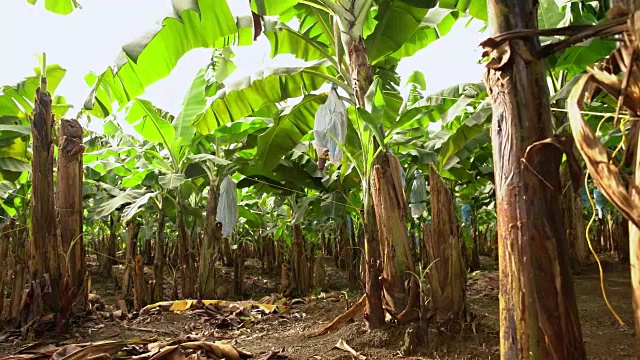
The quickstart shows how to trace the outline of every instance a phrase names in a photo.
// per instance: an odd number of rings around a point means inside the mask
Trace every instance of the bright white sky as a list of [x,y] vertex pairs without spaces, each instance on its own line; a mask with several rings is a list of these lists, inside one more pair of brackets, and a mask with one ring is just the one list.
[[[24,0],[2,0],[0,7],[0,21],[6,34],[2,39],[2,65],[0,69],[0,85],[13,85],[25,77],[33,74],[33,69],[39,65],[34,54],[47,53],[48,64],[57,63],[67,69],[67,74],[56,94],[66,96],[68,102],[76,106],[69,114],[77,113],[90,90],[84,81],[84,75],[91,71],[99,73],[112,64],[123,45],[156,26],[171,10],[171,0],[104,0],[80,1],[84,8],[64,17],[45,11],[41,1],[35,6],[31,6]],[[412,57],[401,62],[398,70],[403,79],[417,69],[426,75],[428,94],[459,83],[480,81],[483,68],[476,63],[480,58],[481,51],[477,44],[488,35],[478,32],[482,25],[478,20],[465,29],[466,20],[460,20],[444,38],[435,42]],[[178,113],[183,97],[198,69],[206,65],[210,58],[211,51],[206,49],[196,49],[183,57],[170,76],[152,85],[142,97],[151,101],[157,106],[174,114]],[[267,40],[262,36],[257,45],[234,49],[236,56],[233,60],[238,68],[228,81],[233,81],[248,75],[265,65],[279,66],[292,64],[291,59],[268,59],[269,49]],[[231,0],[230,5],[234,14],[248,13],[248,2]]]

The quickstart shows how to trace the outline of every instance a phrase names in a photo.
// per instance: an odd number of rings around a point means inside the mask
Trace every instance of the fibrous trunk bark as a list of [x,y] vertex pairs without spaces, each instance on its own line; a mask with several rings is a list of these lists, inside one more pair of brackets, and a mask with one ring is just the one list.
[[[61,257],[59,244],[57,238],[57,226],[55,218],[53,171],[53,161],[54,147],[52,135],[54,119],[51,110],[52,100],[50,94],[38,88],[36,92],[36,100],[34,106],[34,113],[31,119],[31,124],[33,139],[32,178],[32,215],[30,253],[30,278],[29,315],[27,321],[35,319],[42,315],[41,310],[58,313],[60,309],[60,298],[59,289],[61,281]],[[43,79],[41,87],[46,87],[46,80]]]
[[362,248],[358,246],[355,232],[353,229],[351,221],[345,221],[345,226],[347,234],[349,248],[347,262],[348,282],[350,291],[355,291],[358,289],[359,271],[359,265],[360,251],[362,251]]
[[462,255],[462,245],[459,232],[460,227],[458,223],[453,195],[431,164],[430,172],[431,206],[432,215],[431,234],[426,239],[426,248],[429,259],[432,263],[427,276],[430,284],[432,305],[435,311],[437,321],[441,322],[450,321],[459,321],[464,319],[466,314],[466,294],[465,289],[467,276]]
[[[365,201],[363,221],[365,248],[365,283],[366,297],[365,318],[369,329],[374,329],[383,326],[385,321],[384,312],[382,306],[382,285],[380,279],[380,249],[378,235],[376,228],[376,220],[373,205]],[[365,108],[365,95],[373,82],[373,71],[368,59],[363,38],[359,37],[350,43],[348,49],[348,59],[351,78],[356,100],[359,107]],[[365,187],[364,191],[371,192],[370,187]],[[369,194],[365,194],[365,198],[369,198]],[[369,178],[370,174],[365,174]]]
[[[629,233],[629,258],[632,288],[632,300],[634,313],[635,335],[635,341],[634,341],[637,359],[640,359],[640,228],[636,227],[633,222],[629,221]],[[640,134],[636,128],[639,126],[637,122],[632,122],[631,134],[636,135],[635,144],[635,149],[632,149],[633,153],[633,183],[635,187],[629,186],[632,200],[636,202],[640,201],[640,192],[637,187],[640,186]],[[640,0],[614,0],[614,5],[623,6],[628,12],[634,12],[640,10]],[[631,24],[635,26],[632,36],[635,40],[635,45],[637,46],[639,36],[637,26],[638,17],[636,15],[633,23]],[[638,64],[637,55],[637,50],[635,50],[636,57],[628,67],[635,66],[637,68]],[[633,112],[631,116],[636,117],[640,114]],[[626,71],[634,71],[632,67]]]
[[166,240],[165,237],[165,215],[163,209],[159,209],[158,213],[156,235],[154,253],[154,257],[153,270],[154,276],[153,293],[149,295],[152,297],[152,301],[157,302],[163,300],[164,288],[164,272]]
[[[374,163],[373,172],[374,176],[372,190],[381,255],[383,270],[383,294],[386,302],[396,315],[402,312],[409,306],[417,306],[418,299],[417,283],[412,275],[416,271],[408,239],[405,218],[407,213],[405,196],[401,178],[401,170],[399,160],[394,156],[386,152],[380,154]],[[409,294],[406,288],[405,284],[410,282],[414,289]]]
[[293,244],[292,265],[291,269],[292,273],[292,282],[296,289],[297,296],[304,296],[307,294],[310,285],[308,277],[309,268],[309,263],[307,257],[305,243],[300,224],[293,224]]
[[368,329],[374,329],[382,327],[385,322],[385,316],[382,305],[382,285],[380,279],[380,249],[377,236],[375,221],[376,221],[373,207],[365,205],[364,214],[364,240],[365,254],[364,258],[365,266],[365,276],[366,304],[364,317],[367,322]]
[[267,273],[274,273],[275,251],[275,245],[272,237],[269,235],[267,236],[262,236],[264,252],[264,259],[265,269]]
[[178,200],[176,205],[177,215],[178,240],[180,252],[180,272],[182,283],[182,297],[185,299],[192,299],[195,294],[194,290],[195,284],[194,262],[190,247],[190,243],[184,220],[184,213],[182,208],[181,197],[178,195]]
[[565,239],[569,248],[569,257],[571,268],[574,273],[581,273],[587,254],[585,233],[586,229],[582,213],[582,201],[579,196],[575,193],[571,184],[571,178],[569,168],[565,162],[561,168],[562,190],[563,188],[562,200],[563,218],[565,233]]
[[245,254],[246,248],[245,250],[244,242],[239,242],[236,248],[235,252],[236,258],[234,264],[234,293],[237,296],[242,296],[244,289],[244,278],[245,268],[244,268],[246,256]]
[[133,290],[134,310],[138,311],[147,305],[147,286],[145,285],[144,272],[144,268],[143,259],[141,255],[136,255],[135,258],[133,268]]
[[133,273],[135,264],[134,263],[137,253],[137,241],[140,228],[140,224],[135,218],[128,221],[126,225],[127,227],[127,234],[125,252],[125,268],[123,272],[121,295],[125,299],[130,293]]
[[10,277],[10,271],[14,270],[11,265],[9,257],[10,241],[11,243],[12,224],[15,225],[12,218],[10,221],[4,223],[0,228],[0,321],[4,320],[3,314],[5,299],[5,284],[9,283]]
[[100,250],[100,254],[98,254],[99,262],[99,272],[100,276],[106,279],[112,277],[112,268],[116,261],[116,249],[117,227],[116,214],[111,214],[109,217],[109,234],[104,237],[104,241]]
[[[551,137],[551,122],[548,90],[542,61],[531,56],[541,47],[537,39],[528,38],[510,41],[490,51],[491,59],[487,65],[488,69],[485,80],[493,105],[492,136],[499,244],[500,290],[500,341],[501,357],[505,359],[584,359],[585,353],[569,266],[560,205],[561,189],[559,168],[563,153],[552,144],[542,144],[526,154],[528,146]],[[514,30],[537,28],[537,1],[488,0],[489,24],[495,35]]]
[[202,299],[214,299],[216,290],[216,275],[215,260],[218,253],[222,236],[222,224],[217,221],[216,217],[218,205],[219,193],[216,181],[211,180],[208,192],[207,206],[205,216],[205,230],[202,248],[201,248],[198,280],[199,282],[199,297]]
[[64,291],[60,294],[62,307],[61,312],[62,321],[58,320],[59,325],[66,322],[71,314],[71,306],[80,296],[84,295],[86,268],[85,260],[86,256],[82,233],[83,229],[82,218],[83,214],[82,201],[83,172],[82,157],[85,147],[83,143],[83,130],[79,122],[74,119],[61,119],[59,130],[60,137],[58,159],[57,192],[56,198],[57,204],[59,242],[65,257],[62,267]]
[[469,227],[472,242],[471,257],[469,265],[470,271],[480,270],[481,266],[479,252],[480,254],[479,245],[479,234],[477,222],[477,216],[474,214],[471,219],[471,223]]

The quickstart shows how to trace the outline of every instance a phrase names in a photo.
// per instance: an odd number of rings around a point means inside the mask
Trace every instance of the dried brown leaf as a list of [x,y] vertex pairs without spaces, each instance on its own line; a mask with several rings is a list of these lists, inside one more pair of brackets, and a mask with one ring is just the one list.
[[339,339],[338,343],[334,346],[337,348],[350,353],[357,359],[360,360],[366,360],[365,356],[357,352],[347,344],[344,340],[340,339]]
[[254,356],[250,353],[245,352],[236,348],[232,345],[221,343],[216,342],[216,343],[204,341],[198,341],[194,342],[189,342],[179,345],[180,347],[195,350],[202,350],[206,351],[210,355],[215,356],[220,359],[233,360],[238,360],[251,358]]
[[[583,176],[582,171],[573,150],[574,144],[573,138],[568,134],[555,134],[549,138],[535,143],[529,146],[526,151],[523,158],[526,163],[531,163],[533,158],[537,156],[545,156],[545,158],[549,156],[549,151],[557,150],[558,152],[554,154],[557,158],[563,153],[565,154],[569,167],[573,188],[575,192],[579,192],[582,186],[582,182]],[[543,180],[548,183],[546,179]]]
[[583,102],[585,89],[588,84],[594,77],[591,75],[586,75],[577,82],[568,99],[569,119],[576,144],[584,160],[595,183],[609,201],[630,221],[636,226],[640,228],[640,204],[632,199],[618,170],[614,165],[610,163],[607,152],[583,118],[581,106]]

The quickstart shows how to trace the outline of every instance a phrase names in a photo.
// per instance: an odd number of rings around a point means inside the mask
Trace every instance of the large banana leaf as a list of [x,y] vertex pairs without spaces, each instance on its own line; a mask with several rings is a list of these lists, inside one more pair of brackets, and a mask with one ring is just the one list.
[[251,10],[256,13],[260,15],[265,15],[270,16],[275,15],[279,15],[295,5],[300,1],[298,0],[251,0],[250,2]]
[[[29,125],[28,117],[33,111],[33,105],[36,90],[40,85],[40,79],[41,69],[35,68],[35,75],[26,78],[14,86],[6,86],[0,87],[0,181],[16,181],[21,173],[30,171],[30,157],[28,153],[28,143],[31,136],[31,129]],[[48,92],[54,93],[67,71],[58,65],[49,65],[46,71],[48,83]],[[54,103],[61,98],[54,97]]]
[[237,185],[239,189],[252,186],[257,192],[263,192],[285,194],[289,194],[307,189],[321,190],[325,189],[321,177],[314,177],[299,164],[288,160],[280,160],[280,162],[273,170],[267,171],[257,167],[245,166],[241,167],[239,172],[246,177],[239,181]]
[[[45,5],[45,9],[51,12],[62,15],[66,15],[71,13],[77,8],[81,8],[80,4],[75,0],[44,0]],[[28,3],[32,5],[36,4],[38,0],[27,0]]]
[[460,12],[456,10],[437,8],[430,9],[422,21],[420,25],[413,33],[409,39],[405,41],[403,45],[393,53],[389,55],[387,61],[398,61],[404,58],[412,56],[418,51],[423,49],[436,40],[446,35],[452,28],[460,16]]
[[431,122],[442,120],[449,120],[455,117],[464,106],[475,101],[480,101],[487,96],[484,83],[465,83],[450,87],[430,95],[414,104],[411,108],[422,108],[432,110],[424,115],[429,118]]
[[[9,116],[17,117],[26,121],[26,117],[32,113],[33,109],[33,102],[35,98],[35,91],[40,85],[40,80],[41,68],[34,68],[35,74],[26,78],[14,86],[4,86],[0,87],[0,117]],[[67,70],[58,65],[49,65],[46,70],[47,80],[47,90],[53,95],[66,73]]]
[[[440,149],[438,155],[438,170],[448,170],[458,163],[462,158],[456,155],[467,146],[473,140],[473,145],[477,146],[482,142],[490,141],[488,136],[478,138],[479,136],[488,132],[484,124],[480,124],[469,126],[464,123],[449,136]],[[466,153],[468,156],[468,150]]]
[[335,78],[334,70],[325,66],[324,62],[318,62],[300,67],[290,67],[272,68],[261,70],[254,75],[239,81],[218,92],[211,102],[207,109],[196,117],[193,124],[198,133],[208,134],[214,131],[221,125],[238,120],[254,113],[263,107],[281,102],[285,100],[303,95],[319,88],[327,82]]
[[553,28],[557,27],[564,19],[565,15],[560,9],[555,0],[542,0],[539,2],[538,13],[538,24],[539,28],[544,29]]
[[130,189],[120,193],[116,196],[98,205],[93,209],[94,217],[97,218],[101,218],[110,214],[118,209],[124,205],[134,203],[144,197],[144,196],[150,192],[147,190],[136,190]]
[[116,101],[121,108],[131,100],[142,94],[147,86],[167,76],[176,65],[179,59],[189,51],[195,48],[225,47],[233,44],[246,45],[252,42],[253,21],[250,16],[237,18],[233,17],[226,0],[173,0],[174,14],[164,19],[160,28],[125,45],[115,66],[109,68],[99,76],[91,76],[86,79],[93,88],[84,106],[96,116],[104,117],[111,112],[112,99]]
[[414,7],[399,1],[384,0],[378,5],[378,9],[375,19],[378,22],[373,33],[366,38],[365,43],[367,50],[369,61],[374,65],[388,55],[400,49],[418,28],[428,11],[428,9]]
[[127,122],[133,124],[136,131],[146,140],[155,143],[162,143],[167,150],[171,148],[175,138],[175,130],[171,124],[166,120],[160,117],[152,103],[146,100],[136,99],[133,103],[126,118]]
[[232,123],[226,124],[220,127],[213,132],[213,136],[219,141],[226,144],[231,144],[243,141],[250,135],[254,133],[262,130],[273,124],[273,119],[271,118],[248,117],[236,121]]
[[180,113],[178,115],[173,122],[173,126],[175,131],[175,137],[182,140],[182,145],[186,146],[191,145],[195,132],[195,130],[192,125],[193,119],[206,108],[206,103],[205,90],[207,83],[205,76],[206,69],[201,69],[197,74],[192,83],[183,101]]
[[291,54],[300,59],[307,61],[326,59],[332,56],[334,52],[332,47],[327,44],[312,38],[305,34],[291,28],[287,25],[281,22],[265,19],[264,33],[267,37],[271,45],[271,57],[281,54]]
[[298,4],[286,12],[281,17],[281,21],[287,22],[289,16],[295,16],[299,22],[299,26],[298,30],[308,38],[330,46],[332,52],[335,45],[332,23],[332,19],[329,13],[319,8],[318,6],[308,5],[314,3],[317,5],[317,0],[313,0],[311,1],[307,1],[306,4]]
[[471,16],[483,21],[488,22],[487,4],[487,0],[439,0],[439,7],[443,8],[452,9],[456,9],[462,12],[468,12]]
[[579,74],[585,71],[587,67],[604,58],[610,55],[616,46],[614,42],[600,39],[594,39],[587,43],[575,45],[548,59],[549,65],[556,71],[562,70],[567,71],[570,76]]
[[291,150],[297,145],[303,137],[313,129],[315,113],[320,105],[326,102],[327,97],[324,93],[319,95],[308,95],[303,98],[301,102],[292,107],[289,112],[284,114],[275,120],[271,128],[262,135],[258,137],[258,145],[255,160],[255,167],[268,171],[277,166],[284,154]]

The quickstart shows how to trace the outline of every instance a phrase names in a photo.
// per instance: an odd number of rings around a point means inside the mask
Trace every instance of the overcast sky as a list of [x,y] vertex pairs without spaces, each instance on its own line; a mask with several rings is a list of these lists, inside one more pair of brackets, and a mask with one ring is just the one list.
[[[33,68],[38,66],[35,54],[47,53],[48,64],[58,63],[68,71],[57,93],[66,97],[68,102],[76,107],[70,113],[76,114],[90,90],[82,78],[89,72],[102,73],[107,66],[112,64],[122,45],[151,29],[171,12],[171,0],[80,0],[84,8],[66,16],[57,15],[44,10],[41,0],[37,6],[31,6],[24,0],[2,0],[0,6],[0,20],[5,34],[2,38],[2,59],[0,69],[0,85],[13,85],[25,77],[33,74]],[[423,71],[427,80],[427,92],[431,93],[459,83],[480,81],[483,68],[477,64],[481,52],[477,44],[488,35],[478,32],[482,25],[478,20],[465,29],[466,20],[462,20],[442,39],[435,42],[412,57],[401,62],[398,71],[403,78],[417,70]],[[142,97],[152,101],[156,106],[177,114],[184,94],[197,71],[209,61],[211,51],[206,49],[196,49],[183,57],[170,76],[150,86]],[[237,79],[252,73],[261,66],[287,65],[291,59],[268,59],[269,47],[266,38],[262,37],[256,46],[236,48],[234,61],[238,68],[229,80]],[[245,2],[230,0],[233,14],[249,13]]]

